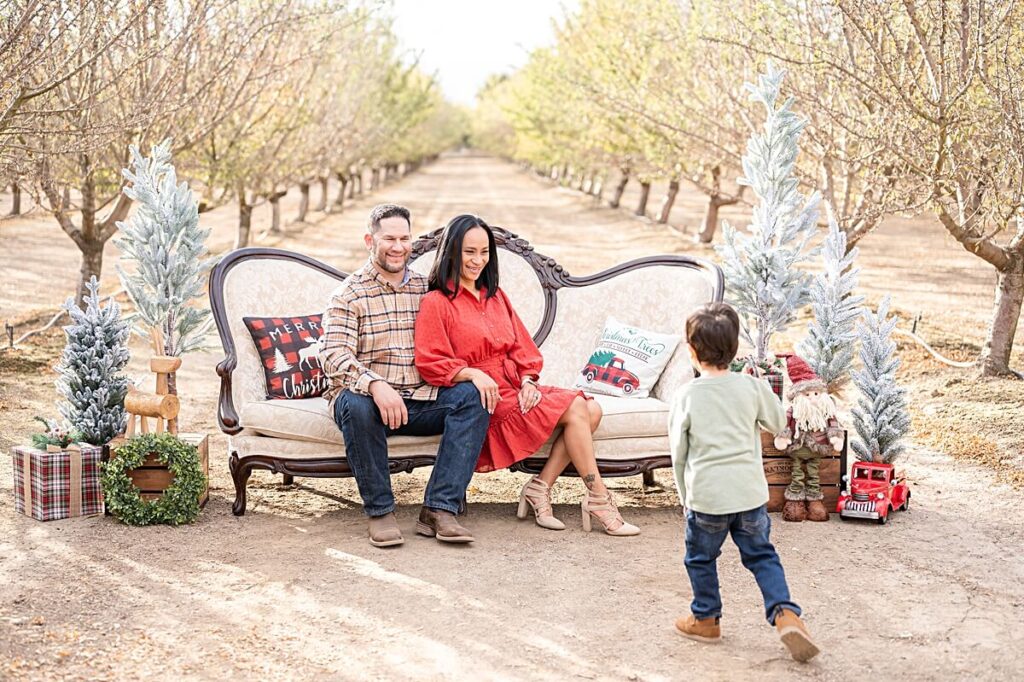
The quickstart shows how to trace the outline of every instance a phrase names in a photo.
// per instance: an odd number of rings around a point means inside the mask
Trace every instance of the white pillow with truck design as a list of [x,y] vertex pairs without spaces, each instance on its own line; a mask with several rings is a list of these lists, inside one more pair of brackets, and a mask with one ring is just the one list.
[[578,375],[575,386],[587,392],[623,397],[647,398],[660,377],[682,337],[677,335],[667,334],[638,329],[609,316],[596,348]]

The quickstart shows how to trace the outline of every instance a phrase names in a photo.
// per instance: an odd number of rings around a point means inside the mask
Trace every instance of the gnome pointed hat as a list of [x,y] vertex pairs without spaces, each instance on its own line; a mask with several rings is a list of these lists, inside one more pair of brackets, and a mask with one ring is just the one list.
[[785,356],[788,377],[790,381],[786,393],[787,400],[791,401],[801,394],[813,390],[827,393],[828,389],[827,385],[813,370],[806,361],[794,354]]

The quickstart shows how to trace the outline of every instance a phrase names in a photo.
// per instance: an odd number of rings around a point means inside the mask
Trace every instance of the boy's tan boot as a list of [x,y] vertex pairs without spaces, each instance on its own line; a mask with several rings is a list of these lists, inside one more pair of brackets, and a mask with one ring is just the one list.
[[718,618],[697,619],[694,615],[691,614],[684,618],[677,619],[675,626],[678,632],[682,635],[691,639],[707,643],[717,643],[721,641],[721,634],[719,620]]
[[775,626],[782,641],[789,651],[793,659],[800,662],[807,662],[819,653],[819,649],[812,641],[806,627],[798,615],[789,609],[781,609],[775,619]]

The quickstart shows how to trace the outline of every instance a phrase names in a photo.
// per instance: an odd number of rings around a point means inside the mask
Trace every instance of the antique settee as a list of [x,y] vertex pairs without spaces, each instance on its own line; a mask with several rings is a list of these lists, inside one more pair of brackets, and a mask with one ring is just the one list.
[[[295,476],[322,477],[350,476],[343,440],[324,399],[267,400],[262,364],[242,318],[248,316],[302,315],[323,312],[331,292],[347,274],[301,254],[266,248],[246,248],[229,253],[211,273],[210,300],[225,355],[216,368],[221,379],[218,413],[219,427],[229,435],[229,464],[236,492],[233,513],[243,515],[246,505],[246,484],[253,468],[283,474],[287,483]],[[545,357],[542,383],[571,387],[596,343],[609,315],[645,330],[682,335],[687,314],[701,304],[723,299],[723,275],[715,264],[685,255],[661,255],[636,259],[592,275],[573,277],[551,258],[538,254],[527,241],[501,228],[495,228],[502,285]],[[667,434],[667,400],[675,389],[693,377],[685,342],[679,344],[649,398],[597,396],[605,415],[595,435],[596,455],[604,476],[646,475],[658,468],[671,466]],[[431,465],[439,438],[395,437],[389,440],[390,469],[394,473]],[[430,269],[439,235],[437,230],[414,243],[412,268],[425,273]],[[517,465],[520,471],[535,472],[542,466],[550,441],[539,453]]]

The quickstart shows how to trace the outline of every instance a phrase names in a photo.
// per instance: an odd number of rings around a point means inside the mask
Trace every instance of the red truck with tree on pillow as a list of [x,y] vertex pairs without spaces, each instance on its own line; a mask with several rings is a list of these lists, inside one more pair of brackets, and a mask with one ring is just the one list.
[[639,378],[631,372],[625,369],[623,360],[610,351],[599,351],[593,353],[581,373],[588,383],[596,381],[608,384],[622,390],[624,394],[629,395],[640,386]]

